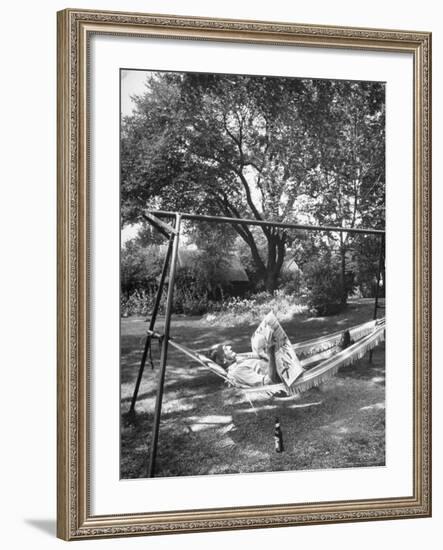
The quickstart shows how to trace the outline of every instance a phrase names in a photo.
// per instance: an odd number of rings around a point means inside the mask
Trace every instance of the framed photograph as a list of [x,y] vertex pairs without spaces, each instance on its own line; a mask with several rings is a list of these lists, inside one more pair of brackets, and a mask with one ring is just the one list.
[[58,13],[58,536],[64,540],[420,517],[431,515],[431,363],[430,212],[431,36],[428,32],[337,27],[68,9]]

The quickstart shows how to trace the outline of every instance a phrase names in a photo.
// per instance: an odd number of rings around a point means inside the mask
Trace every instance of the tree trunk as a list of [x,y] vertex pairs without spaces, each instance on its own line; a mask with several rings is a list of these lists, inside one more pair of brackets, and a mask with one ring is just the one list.
[[[258,247],[251,232],[248,227],[241,226],[233,223],[233,227],[250,249],[252,258],[257,271],[258,280],[263,282],[265,289],[269,292],[274,292],[277,287],[278,279],[283,263],[286,251],[285,246],[286,236],[278,234],[269,230],[262,229],[267,239],[268,249],[267,262],[265,263],[261,258]],[[239,213],[231,207],[231,212],[226,204],[224,205],[226,209],[224,214],[240,218]]]
[[270,271],[267,271],[265,278],[265,288],[267,292],[273,293],[276,289],[277,287],[278,275],[274,270]]
[[268,261],[267,263],[264,281],[266,290],[272,293],[276,290],[286,251],[285,246],[285,238],[277,235],[272,235],[268,237]]

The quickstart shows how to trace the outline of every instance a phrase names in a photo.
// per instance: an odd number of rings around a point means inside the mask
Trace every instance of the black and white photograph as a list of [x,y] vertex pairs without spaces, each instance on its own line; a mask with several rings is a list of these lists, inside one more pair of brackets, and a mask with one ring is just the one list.
[[442,151],[443,37],[439,4],[430,0],[401,4],[375,0],[364,9],[348,0],[301,2],[170,0],[85,0],[70,7],[62,1],[5,3],[2,33],[3,222],[2,316],[3,358],[2,546],[7,550],[63,550],[68,542],[81,541],[81,549],[176,550],[288,550],[294,547],[328,550],[436,550],[441,546],[443,519],[443,398],[443,351],[438,335],[443,333],[443,257],[442,252],[443,158]]
[[385,466],[385,305],[385,123],[386,91],[384,82],[247,75],[120,69],[120,479],[380,467]]

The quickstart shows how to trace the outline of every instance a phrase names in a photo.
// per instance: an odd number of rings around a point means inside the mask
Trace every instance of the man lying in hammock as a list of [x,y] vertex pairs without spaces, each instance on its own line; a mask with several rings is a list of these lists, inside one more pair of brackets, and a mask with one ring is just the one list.
[[252,353],[246,354],[236,354],[229,345],[217,345],[212,348],[210,358],[219,365],[226,369],[229,375],[240,385],[249,387],[283,383],[288,389],[304,371],[296,355],[286,334],[274,314],[270,312],[265,317],[251,338]]
[[280,383],[280,379],[277,373],[275,359],[275,346],[270,346],[267,358],[255,356],[250,356],[246,357],[235,353],[230,345],[224,345],[220,344],[211,349],[210,358],[219,365],[223,367],[228,373],[238,384],[246,386],[259,386]]

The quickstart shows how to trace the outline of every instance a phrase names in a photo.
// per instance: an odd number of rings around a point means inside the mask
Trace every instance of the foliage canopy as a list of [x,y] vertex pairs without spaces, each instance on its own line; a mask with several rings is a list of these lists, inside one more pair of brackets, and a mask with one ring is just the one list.
[[[237,217],[354,227],[367,226],[384,229],[385,149],[385,92],[384,83],[284,78],[261,76],[152,72],[147,75],[145,94],[135,98],[136,108],[122,123],[122,220],[124,224],[138,222],[146,207]],[[287,249],[300,239],[297,233],[264,227],[254,231],[247,227],[236,225],[219,231],[234,232],[248,247],[257,277],[270,292],[276,288]],[[333,234],[327,237],[315,236],[314,243],[318,248],[326,237],[329,247],[337,249],[343,265],[353,237]]]

